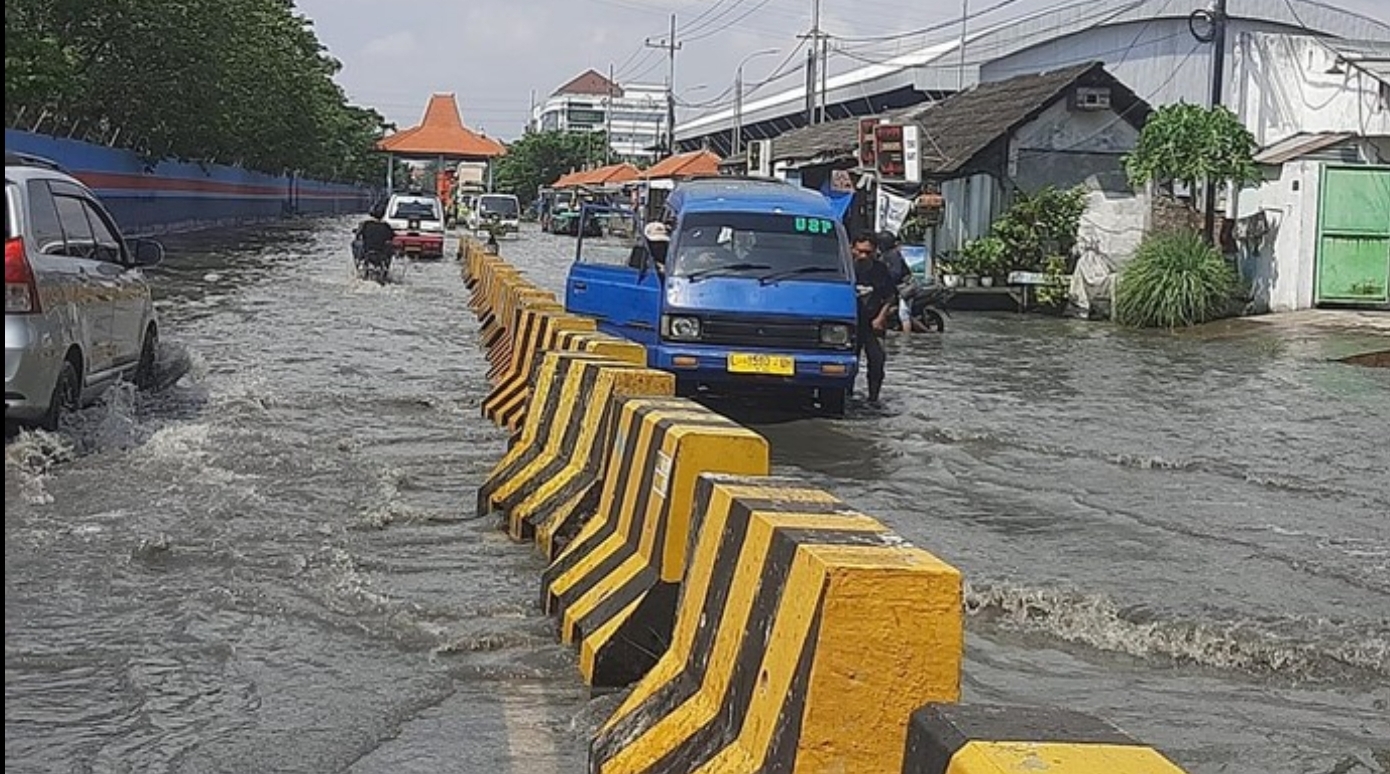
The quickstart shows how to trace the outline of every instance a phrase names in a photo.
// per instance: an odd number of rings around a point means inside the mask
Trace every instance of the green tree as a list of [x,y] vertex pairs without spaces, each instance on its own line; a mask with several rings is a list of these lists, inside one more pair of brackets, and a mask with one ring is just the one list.
[[388,126],[376,111],[351,105],[333,79],[341,65],[326,53],[307,19],[287,0],[6,0],[6,125],[85,137],[137,150],[152,160],[168,156],[192,160],[238,164],[270,173],[293,172],[324,179],[380,181],[382,165],[373,148]]
[[527,133],[508,146],[506,155],[497,162],[495,182],[498,189],[513,192],[525,206],[536,198],[538,189],[549,184],[570,171],[603,163],[605,157],[606,135],[600,133],[549,131]]
[[1131,183],[1137,186],[1153,182],[1166,186],[1179,181],[1194,191],[1199,183],[1232,181],[1239,186],[1260,181],[1259,172],[1252,158],[1257,146],[1252,134],[1231,111],[1220,105],[1210,109],[1185,103],[1163,106],[1147,121],[1135,150],[1126,156],[1124,162]]

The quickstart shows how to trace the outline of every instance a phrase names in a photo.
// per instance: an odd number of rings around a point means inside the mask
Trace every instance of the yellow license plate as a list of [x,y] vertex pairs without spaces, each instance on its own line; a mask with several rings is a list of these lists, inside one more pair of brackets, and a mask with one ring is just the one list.
[[790,356],[755,353],[732,353],[728,356],[727,370],[731,373],[763,374],[785,376],[793,376],[795,372],[795,359]]

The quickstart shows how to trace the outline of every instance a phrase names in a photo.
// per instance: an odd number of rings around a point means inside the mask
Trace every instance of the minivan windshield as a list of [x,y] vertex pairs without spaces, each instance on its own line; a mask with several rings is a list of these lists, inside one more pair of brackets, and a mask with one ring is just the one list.
[[518,200],[510,196],[482,196],[479,202],[478,212],[485,214],[496,214],[504,218],[517,217],[519,213]]
[[675,256],[670,268],[671,276],[695,279],[711,275],[749,276],[767,280],[795,276],[810,279],[845,278],[848,264],[838,224],[832,219],[775,213],[689,213],[683,219],[674,242]]

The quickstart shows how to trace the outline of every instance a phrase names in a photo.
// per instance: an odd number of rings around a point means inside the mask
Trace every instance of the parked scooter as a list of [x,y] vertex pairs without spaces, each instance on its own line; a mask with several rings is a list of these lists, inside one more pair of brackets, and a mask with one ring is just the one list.
[[944,332],[946,312],[945,302],[953,291],[940,285],[930,285],[926,286],[917,286],[908,297],[910,317],[914,332]]

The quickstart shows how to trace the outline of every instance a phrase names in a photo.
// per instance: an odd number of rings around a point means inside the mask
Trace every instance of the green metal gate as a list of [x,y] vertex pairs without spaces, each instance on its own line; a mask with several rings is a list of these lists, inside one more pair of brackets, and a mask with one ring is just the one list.
[[1324,165],[1321,177],[1316,268],[1315,302],[1319,304],[1384,304],[1390,301],[1390,167]]

